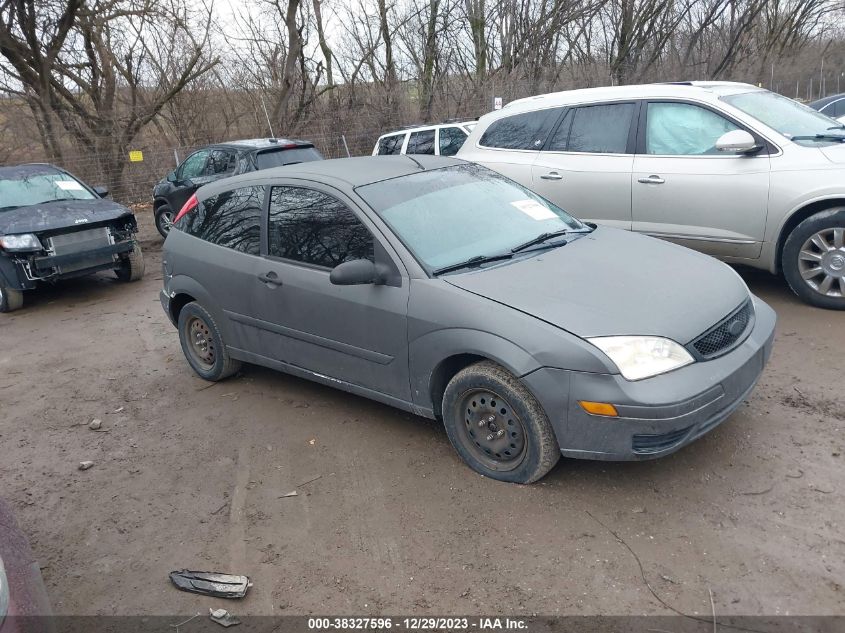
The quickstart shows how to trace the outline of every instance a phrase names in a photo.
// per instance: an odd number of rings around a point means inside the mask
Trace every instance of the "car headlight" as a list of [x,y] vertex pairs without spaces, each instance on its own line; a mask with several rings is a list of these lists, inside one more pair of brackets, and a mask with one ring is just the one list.
[[16,235],[8,235],[0,236],[0,247],[7,251],[13,252],[34,251],[38,251],[42,250],[42,246],[35,234],[18,234]]
[[609,336],[586,339],[591,343],[603,351],[616,365],[625,379],[633,381],[658,375],[685,366],[695,361],[689,352],[676,342],[666,338],[653,336]]
[[10,596],[8,583],[2,559],[0,559],[0,625],[1,625],[8,611]]

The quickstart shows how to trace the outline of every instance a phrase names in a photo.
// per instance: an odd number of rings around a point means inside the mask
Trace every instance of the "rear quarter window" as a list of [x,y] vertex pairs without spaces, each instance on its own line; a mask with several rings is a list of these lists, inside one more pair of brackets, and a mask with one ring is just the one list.
[[187,215],[180,222],[180,227],[183,231],[200,239],[247,254],[260,255],[260,220],[265,188],[258,186],[234,189],[212,196],[199,203],[197,209]]
[[481,146],[492,148],[532,150],[539,150],[543,145],[561,110],[557,108],[553,108],[515,115],[496,120],[484,131],[479,142]]

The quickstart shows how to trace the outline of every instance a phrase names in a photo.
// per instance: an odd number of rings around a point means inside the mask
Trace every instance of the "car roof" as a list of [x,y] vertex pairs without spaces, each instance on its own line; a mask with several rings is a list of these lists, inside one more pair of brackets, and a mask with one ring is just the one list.
[[291,149],[301,147],[312,147],[313,143],[304,140],[280,138],[256,138],[230,141],[212,144],[207,147],[212,148],[233,148],[241,151],[275,149]]
[[716,96],[764,90],[753,85],[737,82],[715,81],[692,81],[603,87],[569,90],[529,97],[509,102],[503,109],[510,112],[531,110],[541,106],[553,107],[593,101],[627,99],[695,97],[711,99]]
[[401,127],[382,134],[379,138],[386,136],[401,134],[422,130],[427,130],[442,127],[456,127],[476,122],[476,119],[459,119],[455,120],[451,120],[439,123],[425,124],[415,124]]
[[819,109],[831,103],[845,98],[845,93],[842,93],[834,95],[828,96],[811,102],[806,105],[815,109]]
[[202,187],[198,193],[200,199],[243,186],[250,186],[259,181],[265,182],[277,178],[285,178],[309,180],[326,183],[343,189],[347,189],[417,173],[422,170],[430,170],[466,163],[460,159],[428,155],[390,155],[332,159],[293,164],[256,171],[228,178]]
[[19,165],[5,166],[0,166],[0,179],[17,179],[38,174],[50,174],[65,173],[62,169],[47,163],[28,163]]

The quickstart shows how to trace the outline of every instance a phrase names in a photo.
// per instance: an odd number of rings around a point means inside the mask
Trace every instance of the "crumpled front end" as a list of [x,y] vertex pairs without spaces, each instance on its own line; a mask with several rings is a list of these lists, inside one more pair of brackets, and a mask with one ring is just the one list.
[[40,281],[51,281],[70,278],[119,267],[121,260],[135,248],[137,225],[134,215],[127,215],[110,222],[95,225],[83,224],[73,227],[34,233],[41,245],[41,250],[22,252],[3,252],[16,268],[20,289],[32,288]]

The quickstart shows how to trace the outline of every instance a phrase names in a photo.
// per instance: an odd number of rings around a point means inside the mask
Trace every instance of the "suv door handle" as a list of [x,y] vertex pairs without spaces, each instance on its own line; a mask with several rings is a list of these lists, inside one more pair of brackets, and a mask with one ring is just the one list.
[[275,272],[271,271],[265,274],[258,274],[258,279],[273,288],[282,285],[282,283]]
[[550,180],[561,180],[562,176],[557,172],[552,171],[546,174],[541,175],[540,177],[541,179]]
[[639,178],[638,181],[639,183],[648,184],[662,184],[666,181],[664,179],[656,175],[652,175],[648,177]]

